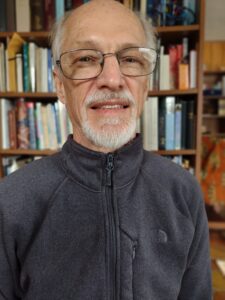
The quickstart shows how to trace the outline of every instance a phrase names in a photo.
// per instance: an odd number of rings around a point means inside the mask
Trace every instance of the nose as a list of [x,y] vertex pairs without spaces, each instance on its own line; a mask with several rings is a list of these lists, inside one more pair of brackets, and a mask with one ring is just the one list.
[[121,72],[120,69],[119,64],[115,55],[106,55],[104,58],[104,63],[102,71],[98,77],[97,78],[97,84],[98,88],[107,88],[111,90],[117,91],[123,88],[124,86],[124,77]]

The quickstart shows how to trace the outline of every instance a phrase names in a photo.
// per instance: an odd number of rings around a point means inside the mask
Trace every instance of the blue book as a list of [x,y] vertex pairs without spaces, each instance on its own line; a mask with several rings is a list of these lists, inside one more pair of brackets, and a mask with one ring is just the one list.
[[173,150],[175,146],[174,127],[175,129],[175,97],[168,96],[165,98],[166,106],[166,126],[165,131],[166,135],[165,144],[165,149],[168,150]]
[[47,49],[48,66],[48,72],[47,70],[48,74],[48,92],[52,92],[53,90],[53,84],[52,69],[52,63],[51,50],[49,49]]
[[64,15],[65,11],[65,4],[64,0],[55,0],[55,13],[56,21],[57,21]]
[[29,136],[29,148],[32,149],[37,149],[36,138],[36,131],[34,111],[34,103],[32,102],[27,102],[28,118]]
[[180,102],[177,102],[175,105],[175,148],[176,150],[180,150],[181,148],[181,138],[182,130],[181,126],[182,124],[181,122],[182,106]]

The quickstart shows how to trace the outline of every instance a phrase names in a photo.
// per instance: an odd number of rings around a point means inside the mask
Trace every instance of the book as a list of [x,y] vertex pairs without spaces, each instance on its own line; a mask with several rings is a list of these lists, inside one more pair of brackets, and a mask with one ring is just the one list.
[[170,71],[169,69],[170,75],[170,87],[171,89],[175,89],[177,87],[178,75],[177,55],[177,49],[176,45],[170,45],[169,48],[169,57]]
[[175,150],[179,150],[181,149],[182,133],[182,127],[181,129],[182,123],[181,119],[182,117],[182,103],[181,105],[180,101],[176,101],[175,106],[175,131],[174,135],[175,137],[175,141],[174,146]]
[[161,55],[160,56],[160,80],[159,84],[160,90],[169,90],[170,88],[170,59],[168,54],[163,54]]
[[166,113],[166,103],[164,98],[160,98],[159,100],[158,123],[158,144],[159,150],[165,150],[166,148],[166,137],[165,133],[166,125],[166,117],[165,119]]
[[65,5],[64,0],[55,0],[55,17],[57,22],[64,14],[65,10]]
[[23,88],[24,92],[29,92],[30,90],[30,80],[29,63],[29,45],[26,41],[23,45],[22,51],[23,55]]
[[222,99],[218,99],[218,115],[221,116],[225,116],[225,99],[221,98]]
[[140,3],[140,11],[143,16],[145,16],[147,12],[147,0],[141,0]]
[[1,131],[1,148],[4,149],[10,149],[9,130],[8,113],[10,109],[12,109],[13,106],[11,101],[7,99],[3,98],[1,98],[0,101],[0,107],[1,125],[0,127]]
[[22,51],[22,49],[24,41],[17,33],[14,33],[8,44],[7,49],[7,59],[8,57],[7,66],[8,64],[7,68],[9,81],[8,91],[12,92],[16,92],[17,90],[16,71],[16,54]]
[[13,149],[17,149],[17,134],[16,113],[16,109],[17,108],[13,107],[8,111],[8,117],[9,135],[9,140],[10,148]]
[[[55,1],[53,0],[44,0],[44,28],[46,31],[50,31],[54,23],[55,17]],[[66,2],[69,2],[65,0],[65,6],[68,5]],[[71,0],[69,1],[71,2],[73,1]],[[72,8],[71,6],[70,10]],[[69,10],[68,8],[67,10]]]
[[5,47],[4,43],[0,42],[0,90],[1,92],[5,92],[7,87],[6,80],[6,68],[5,51]]
[[178,89],[183,90],[188,89],[189,87],[189,65],[186,63],[180,63],[179,66],[179,76],[178,85]]
[[30,0],[30,5],[31,23],[31,30],[34,31],[41,31],[45,30],[44,21],[45,23],[45,18],[47,17],[45,14],[45,0],[32,0],[31,2]]
[[186,114],[187,120],[187,124],[186,141],[186,148],[189,149],[194,149],[195,147],[195,110],[195,101],[193,100],[188,100],[187,103],[187,116]]
[[23,92],[23,68],[22,55],[23,54],[19,53],[17,54],[16,55],[16,74],[17,90],[19,92]]
[[174,134],[175,122],[175,97],[171,96],[167,96],[164,101],[165,101],[166,108],[165,123],[165,149],[168,150],[173,150],[175,146],[175,138]]
[[31,30],[31,25],[30,20],[31,22],[30,9],[30,1],[28,0],[15,0],[16,14],[16,31],[19,32],[30,32]]
[[34,103],[29,101],[29,102],[26,103],[27,109],[28,122],[29,132],[29,148],[32,149],[37,149],[36,140],[36,129],[35,118],[34,107]]
[[196,88],[197,86],[197,51],[195,50],[191,50],[189,54],[190,58],[189,60],[190,68],[190,76],[189,80],[190,84],[190,88]]
[[181,147],[182,149],[186,149],[187,147],[187,137],[186,139],[187,135],[187,101],[183,100],[181,100],[181,133],[182,131],[181,136]]
[[21,99],[18,99],[16,104],[17,106],[17,134],[18,148],[23,149],[28,149],[29,147],[29,136],[28,117],[28,113],[26,104],[24,98],[19,98]]
[[41,67],[40,65],[41,73],[41,92],[48,92],[48,49],[46,48],[41,48]]
[[147,101],[145,101],[143,115],[143,137],[144,147],[145,149],[150,151],[154,151],[158,150],[158,97],[149,97]]
[[36,47],[35,43],[31,42],[29,42],[28,46],[29,64],[29,70],[30,86],[29,90],[32,92],[35,92],[36,77],[35,66]]
[[16,30],[16,21],[15,4],[15,0],[7,0],[6,3],[6,23],[7,31],[11,32],[15,32]]
[[43,123],[41,109],[41,102],[36,102],[35,111],[36,130],[36,137],[37,149],[40,150],[46,149],[45,148],[44,140]]
[[65,0],[65,11],[68,11],[72,9],[73,7],[73,0]]

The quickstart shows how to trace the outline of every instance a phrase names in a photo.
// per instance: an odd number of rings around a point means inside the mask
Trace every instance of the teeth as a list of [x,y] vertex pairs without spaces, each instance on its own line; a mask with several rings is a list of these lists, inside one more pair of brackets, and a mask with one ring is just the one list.
[[121,105],[106,105],[99,107],[102,109],[114,109],[123,108],[123,106]]

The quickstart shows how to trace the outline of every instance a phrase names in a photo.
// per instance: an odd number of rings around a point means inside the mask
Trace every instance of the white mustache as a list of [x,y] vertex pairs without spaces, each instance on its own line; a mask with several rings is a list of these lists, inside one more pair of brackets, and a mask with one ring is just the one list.
[[85,105],[88,106],[95,104],[101,103],[102,101],[107,100],[114,99],[118,99],[124,101],[124,103],[132,105],[136,104],[135,103],[134,97],[127,91],[115,92],[107,92],[101,91],[103,92],[96,92],[95,94],[91,95],[88,96],[85,100]]

